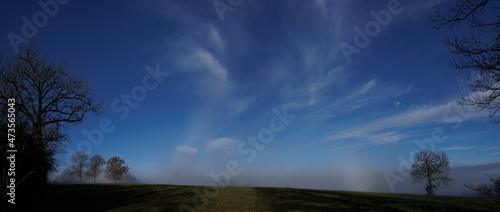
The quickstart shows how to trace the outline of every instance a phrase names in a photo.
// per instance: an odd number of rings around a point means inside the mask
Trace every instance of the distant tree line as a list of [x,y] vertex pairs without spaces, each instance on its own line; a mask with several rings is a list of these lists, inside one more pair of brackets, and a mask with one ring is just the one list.
[[[85,152],[81,151],[75,153],[72,158],[71,174],[78,176],[81,184],[84,176],[91,178],[93,178],[93,182],[96,183],[96,179],[100,173],[105,172],[105,177],[110,180],[114,181],[115,183],[123,178],[124,175],[128,173],[129,169],[128,166],[125,166],[125,161],[117,156],[110,158],[107,162],[100,155],[96,155],[92,156],[89,161],[89,156]],[[102,168],[106,165],[105,169]]]

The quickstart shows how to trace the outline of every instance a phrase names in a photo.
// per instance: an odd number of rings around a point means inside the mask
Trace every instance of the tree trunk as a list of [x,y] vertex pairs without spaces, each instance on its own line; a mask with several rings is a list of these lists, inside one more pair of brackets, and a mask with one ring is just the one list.
[[428,162],[426,160],[427,168],[427,176],[428,184],[426,188],[427,194],[427,195],[431,196],[434,195],[433,190],[432,184],[431,175],[429,168],[430,166]]
[[432,181],[429,176],[428,178],[428,184],[426,188],[427,194],[427,195],[432,196],[434,195]]
[[433,186],[431,185],[429,185],[426,187],[427,195],[432,196],[434,195],[433,188]]

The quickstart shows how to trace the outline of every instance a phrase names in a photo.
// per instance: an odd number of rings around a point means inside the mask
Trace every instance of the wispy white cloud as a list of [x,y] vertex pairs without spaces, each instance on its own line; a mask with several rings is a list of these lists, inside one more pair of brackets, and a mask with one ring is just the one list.
[[400,103],[400,102],[401,101],[397,100],[393,102],[395,105],[395,107],[399,107]]
[[329,71],[323,77],[318,77],[312,81],[309,85],[307,89],[304,89],[304,93],[303,96],[306,96],[307,100],[300,102],[293,102],[288,103],[288,107],[295,108],[304,108],[314,106],[318,100],[322,98],[327,87],[332,84],[341,79],[341,77],[344,71],[343,67],[339,66]]
[[224,50],[226,44],[225,43],[221,37],[218,30],[215,28],[214,24],[211,24],[209,25],[208,36],[211,44],[216,47],[219,51],[223,51],[223,48]]
[[[370,144],[379,145],[397,142],[401,140],[401,139],[405,137],[405,135],[399,133],[399,131],[393,131],[381,133],[374,133],[358,131],[354,131],[352,132],[342,132],[340,133],[330,137],[331,140],[351,139],[355,139],[361,141],[365,141],[367,142],[363,144]],[[361,145],[355,145],[357,146],[353,146],[353,147],[357,147]]]
[[339,99],[335,100],[332,104],[335,110],[344,112],[353,110],[361,108],[374,103],[379,102],[386,98],[389,94],[385,92],[380,92],[384,89],[377,87],[377,79],[373,79],[369,81],[348,92],[343,93],[339,94]]
[[401,92],[399,92],[394,96],[399,98],[396,98],[398,99],[393,101],[393,102],[395,106],[396,107],[398,108],[401,104],[403,100],[403,96],[407,94],[413,89],[414,85],[412,84],[411,84],[406,88],[407,89]]
[[343,67],[339,66],[327,72],[326,76],[319,77],[316,81],[312,82],[310,87],[310,91],[312,95],[317,95],[317,93],[321,91],[329,85],[334,82],[340,80],[342,75],[345,70]]
[[316,4],[320,9],[323,16],[326,17],[328,16],[328,12],[327,5],[326,6],[327,1],[325,0],[316,0],[315,2]]
[[377,80],[375,79],[373,79],[365,83],[360,87],[356,90],[352,92],[347,94],[344,100],[345,101],[347,101],[355,99],[360,99],[358,98],[364,95],[375,87]]
[[318,66],[317,61],[318,63],[318,58],[320,53],[317,46],[313,44],[303,44],[303,47],[301,48],[302,58],[301,57],[303,65],[303,66],[305,70],[309,70],[313,69]]
[[212,74],[218,77],[221,81],[222,82],[226,82],[227,78],[227,70],[223,67],[220,64],[219,60],[214,57],[211,53],[202,48],[198,48],[193,52],[192,56],[192,60],[193,64],[199,68],[205,68],[209,70]]
[[[314,110],[310,111],[306,114],[302,114],[303,117],[307,117],[310,121],[320,128],[323,127],[322,122],[333,119],[336,117],[343,116],[343,114],[349,112],[382,102],[390,98],[399,97],[401,89],[391,86],[385,86],[376,79],[372,79],[363,83],[355,85],[351,85],[355,83],[352,83],[338,87],[338,84],[344,83],[350,79],[345,74],[344,68],[339,67],[337,72],[331,75],[333,80],[327,80],[330,78],[323,78],[327,83],[323,83],[320,79],[317,84],[323,86],[312,86],[309,88],[323,87],[319,93],[315,97],[312,91],[316,91],[316,89],[310,89],[310,97],[309,101],[305,101],[298,103],[289,103],[288,106],[295,108],[303,109],[314,105]],[[358,126],[351,129],[343,131],[345,133],[347,132],[352,133],[360,130]],[[319,144],[329,139],[328,136],[325,136]],[[362,131],[366,133],[371,133],[375,132],[364,129]],[[376,132],[379,133],[386,133],[384,132]]]
[[364,138],[368,136],[368,134],[364,132],[354,131],[350,131],[352,132],[342,132],[334,135],[329,138],[332,140],[346,139],[355,138]]
[[[448,103],[430,107],[425,105],[417,109],[412,110],[395,115],[387,118],[383,118],[379,120],[374,121],[365,125],[361,126],[361,128],[371,131],[377,131],[387,129],[411,127],[425,125],[440,123],[444,123],[448,121],[445,116],[453,112],[459,107],[455,101]],[[463,122],[466,118],[470,118],[470,116],[466,116],[462,120]]]
[[[331,140],[345,139],[352,138],[357,139],[375,144],[386,144],[396,142],[407,136],[404,135],[398,132],[400,130],[411,127],[423,126],[442,123],[453,123],[457,121],[465,121],[470,119],[474,116],[468,113],[460,113],[459,117],[457,111],[462,111],[457,103],[453,101],[447,103],[431,107],[427,106],[423,106],[419,108],[400,113],[389,117],[376,120],[360,125],[351,127],[351,130],[345,130],[330,137]],[[388,133],[387,130],[391,130]],[[362,87],[367,87],[366,85]]]
[[[180,89],[189,88],[191,91],[194,87],[200,96],[204,107],[198,111],[193,112],[190,118],[189,130],[186,130],[184,140],[188,142],[194,142],[198,144],[214,137],[239,115],[248,109],[256,99],[256,95],[246,93],[247,88],[242,86],[230,78],[228,68],[221,62],[227,60],[227,57],[216,49],[223,50],[225,44],[219,32],[214,25],[209,25],[208,34],[209,39],[201,41],[191,37],[181,38],[177,45],[175,58],[178,65],[178,70],[183,76],[185,80],[180,85]],[[206,29],[206,26],[201,28]]]
[[225,156],[229,156],[234,155],[236,151],[236,147],[239,143],[239,141],[235,139],[229,138],[217,138],[219,139],[210,140],[207,144],[207,148],[206,150],[208,154],[216,157]]
[[[331,111],[344,112],[358,109],[383,100],[390,94],[383,89],[378,87],[377,79],[370,80],[360,85],[346,85],[349,79],[345,72],[345,67],[339,66],[322,74],[315,75],[318,77],[313,78],[306,88],[298,91],[291,89],[289,92],[297,99],[293,99],[286,105],[289,107],[298,109],[302,109],[318,105],[322,105],[323,110]],[[337,97],[332,99],[333,94]],[[338,92],[342,90],[348,90],[346,91]],[[342,87],[338,85],[342,83]],[[320,113],[323,113],[320,108]]]
[[188,40],[180,44],[177,52],[176,61],[178,65],[177,71],[184,74],[192,74],[190,75],[186,75],[186,80],[182,81],[180,89],[188,88],[196,90],[198,94],[202,95],[204,99],[210,102],[206,104],[209,105],[222,101],[222,99],[226,97],[231,88],[232,84],[231,80],[228,77],[228,71],[221,63],[219,59],[215,57],[214,53]]
[[463,146],[454,146],[452,147],[442,148],[439,150],[465,150],[477,148],[474,146],[467,147]]
[[498,146],[493,146],[484,148],[481,150],[489,150],[496,149],[500,149],[500,145],[496,145]]
[[363,95],[370,90],[375,86],[377,80],[375,79],[372,80],[364,84],[362,88],[355,94],[357,95]]
[[413,84],[410,84],[406,90],[405,93],[407,93],[411,91],[414,86]]
[[181,145],[176,147],[176,155],[196,155],[198,153],[198,149],[196,148],[185,145]]
[[254,97],[247,97],[249,98],[242,99],[238,99],[233,101],[230,105],[230,110],[233,116],[239,115],[241,113],[248,109],[253,102],[254,102],[256,98]]
[[406,137],[398,132],[400,131],[392,131],[390,132],[383,133],[381,134],[377,134],[371,135],[371,137],[369,139],[372,144],[380,145],[385,144],[397,142],[403,138]]
[[274,61],[269,64],[268,73],[269,77],[264,77],[265,83],[271,86],[280,92],[279,96],[284,99],[288,107],[299,109],[303,109],[314,106],[325,99],[324,97],[330,93],[340,85],[348,82],[341,82],[342,77],[347,81],[343,76],[345,75],[345,69],[341,66],[327,66],[331,61],[327,58],[325,48],[321,46],[321,41],[302,41],[294,45],[299,51],[299,61],[293,53],[283,55],[284,59]]
[[287,104],[287,107],[290,108],[305,108],[313,106],[316,104],[316,100],[313,98],[309,99],[308,101],[304,102],[296,103],[298,102],[291,102]]

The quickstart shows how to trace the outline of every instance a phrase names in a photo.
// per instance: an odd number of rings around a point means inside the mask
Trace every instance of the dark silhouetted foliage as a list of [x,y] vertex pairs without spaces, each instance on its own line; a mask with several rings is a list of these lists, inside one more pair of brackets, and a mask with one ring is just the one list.
[[[90,114],[99,115],[101,110],[101,104],[95,101],[90,91],[92,87],[90,83],[69,72],[65,62],[57,63],[45,57],[41,56],[39,51],[31,43],[14,57],[0,57],[0,110],[5,111],[8,106],[8,99],[15,99],[16,119],[16,164],[16,199],[39,198],[47,182],[48,173],[55,170],[58,164],[53,156],[64,151],[63,145],[68,139],[67,132],[69,128],[81,122]],[[1,117],[0,124],[0,132],[7,133],[7,118]],[[1,187],[1,192],[5,198],[7,178],[2,174]],[[0,152],[0,157],[5,158],[7,143],[2,141]],[[7,164],[2,163],[2,171]],[[7,137],[2,134],[2,139]]]
[[106,174],[106,178],[111,179],[109,180],[114,180],[115,184],[117,181],[117,180],[121,180],[124,174],[126,174],[129,170],[128,166],[124,166],[125,163],[124,160],[119,158],[119,157],[116,156],[111,158],[107,161]]

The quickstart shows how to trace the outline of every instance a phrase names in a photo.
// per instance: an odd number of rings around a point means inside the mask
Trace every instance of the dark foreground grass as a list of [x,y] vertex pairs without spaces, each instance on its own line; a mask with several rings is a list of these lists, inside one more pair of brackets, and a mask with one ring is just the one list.
[[295,211],[500,211],[500,200],[489,198],[458,197],[442,196],[436,196],[432,197],[421,195],[389,194],[385,193],[352,192],[346,191],[334,191],[318,190],[277,188],[254,188],[263,196],[271,201],[274,210]]
[[[74,184],[56,184],[50,186],[43,202],[40,206],[38,211],[179,211],[179,206],[189,211],[196,208],[192,200],[197,201],[200,211],[361,211],[500,211],[500,201],[496,199],[486,198],[451,197],[429,197],[421,195],[410,195],[375,193],[318,190],[277,188],[228,187],[224,188],[210,187],[163,185],[131,184],[102,184],[92,185],[86,184],[82,185]],[[212,197],[205,199],[194,198],[198,195],[193,190],[198,190],[202,194],[207,190]]]

